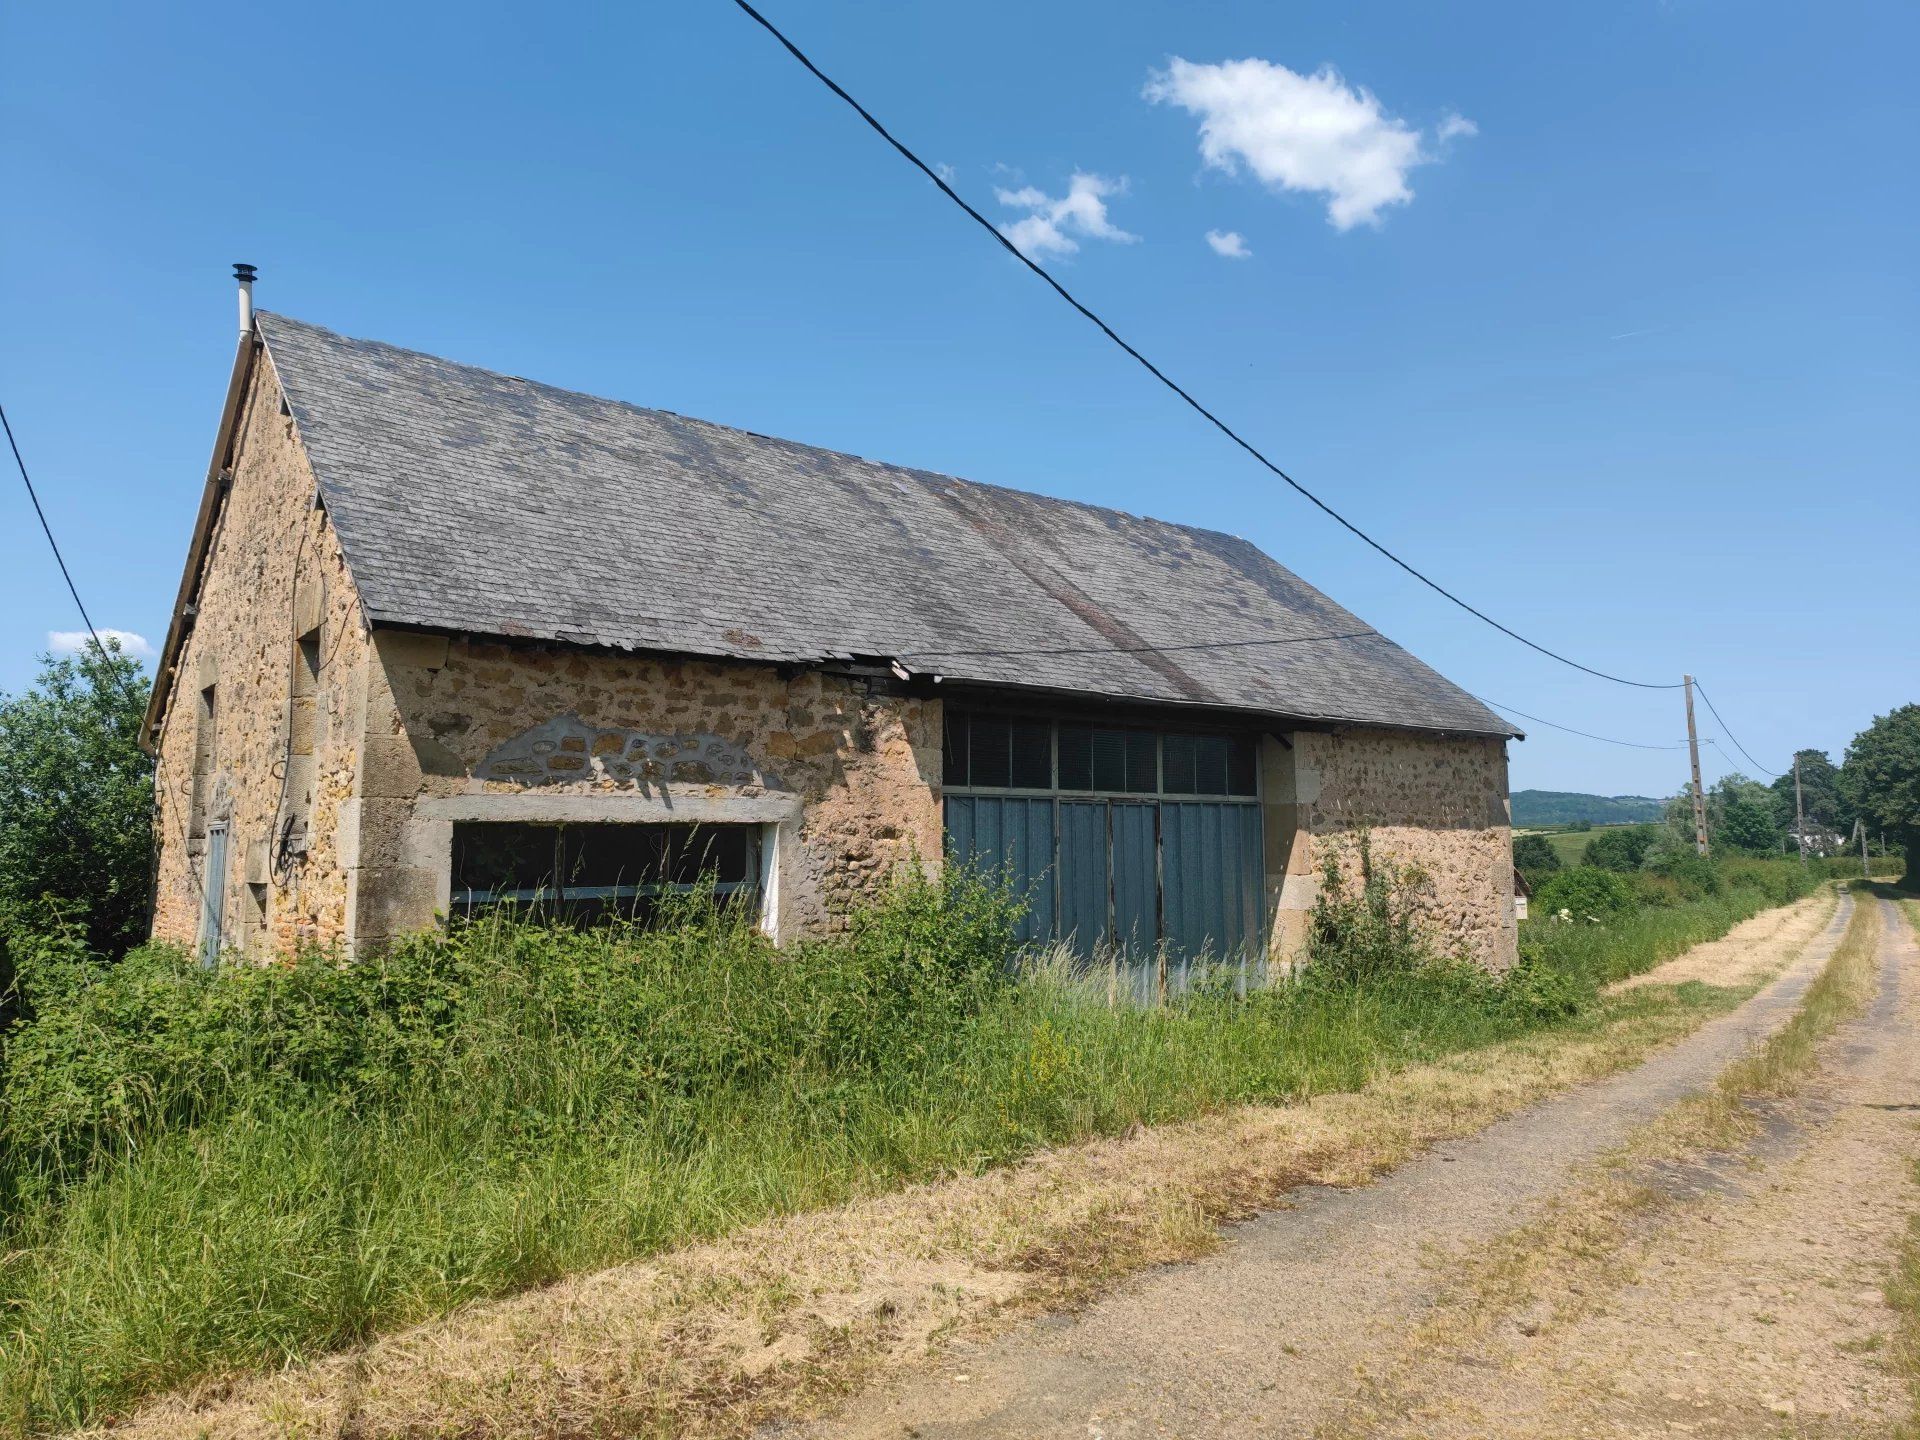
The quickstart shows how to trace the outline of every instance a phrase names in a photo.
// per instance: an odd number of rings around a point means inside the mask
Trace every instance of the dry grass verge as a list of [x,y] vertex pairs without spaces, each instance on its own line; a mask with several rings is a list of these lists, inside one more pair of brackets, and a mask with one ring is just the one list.
[[[1887,1300],[1901,1321],[1890,1346],[1889,1365],[1907,1383],[1912,1396],[1913,1415],[1902,1429],[1899,1440],[1920,1440],[1920,1214],[1911,1219],[1899,1260],[1886,1288]],[[1920,899],[1902,897],[1898,902],[1910,926],[1920,935]],[[1920,1182],[1920,1166],[1915,1167],[1915,1179]]]
[[[1889,1365],[1905,1381],[1912,1395],[1913,1414],[1900,1433],[1900,1440],[1916,1440],[1920,1435],[1920,1215],[1911,1220],[1897,1267],[1887,1286],[1887,1301],[1901,1319],[1889,1352]],[[1915,1166],[1915,1179],[1920,1182],[1920,1166]]]
[[806,1412],[859,1383],[878,1367],[917,1359],[945,1336],[985,1334],[1028,1312],[1074,1302],[1131,1270],[1199,1255],[1218,1243],[1217,1223],[1272,1205],[1293,1185],[1361,1185],[1435,1142],[1471,1133],[1552,1093],[1626,1068],[1730,1006],[1778,969],[1826,923],[1830,895],[1760,919],[1731,967],[1739,988],[1640,988],[1579,1028],[1543,1033],[1384,1076],[1360,1090],[1283,1107],[1249,1107],[1044,1154],[1011,1168],[762,1225],[727,1238],[479,1306],[345,1354],[274,1375],[213,1383],[155,1402],[113,1428],[116,1436],[405,1436],[742,1435],[774,1416]]

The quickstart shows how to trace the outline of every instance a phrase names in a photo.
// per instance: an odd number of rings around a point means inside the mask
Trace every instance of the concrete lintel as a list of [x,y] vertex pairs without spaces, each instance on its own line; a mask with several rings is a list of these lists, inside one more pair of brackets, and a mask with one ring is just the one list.
[[424,798],[414,807],[417,817],[440,821],[482,821],[540,823],[726,823],[775,824],[800,818],[803,804],[797,795],[777,793],[748,796],[698,793],[542,793],[521,791]]

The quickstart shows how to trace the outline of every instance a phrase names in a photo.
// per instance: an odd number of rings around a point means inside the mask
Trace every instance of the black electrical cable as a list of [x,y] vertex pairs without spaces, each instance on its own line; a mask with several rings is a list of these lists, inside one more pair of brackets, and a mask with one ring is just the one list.
[[129,700],[144,710],[144,706],[121,671],[109,663],[108,653],[78,591],[45,513],[4,410],[0,405],[0,428],[4,431],[20,475],[40,524],[63,578],[90,636],[96,654],[103,668],[113,675]]
[[1686,741],[1670,744],[1655,744],[1631,741],[1598,735],[1544,719],[1484,697],[1475,695],[1477,699],[1494,710],[1527,719],[1542,725],[1589,739],[1625,747],[1649,750],[1683,750],[1688,748]]
[[1784,772],[1769,769],[1756,760],[1736,738],[1697,679],[1693,685],[1706,703],[1710,712],[1721,725],[1728,738],[1750,764],[1762,773],[1770,777],[1776,777]]
[[1192,643],[1162,646],[1150,645],[1107,647],[1078,647],[1018,649],[901,650],[901,657],[935,659],[1151,654],[1236,649],[1379,637],[1379,631],[1366,630],[1309,636]]
[[1142,367],[1234,443],[1309,502],[1385,558],[1435,592],[1493,628],[1541,654],[1593,676],[1640,689],[1680,689],[1680,683],[1645,682],[1618,676],[1578,662],[1522,635],[1456,595],[1389,550],[1302,485],[1185,390],[1063,286],[1047,270],[1026,255],[988,219],[963,198],[939,174],[893,134],[855,98],[817,66],[794,42],[746,0],[734,0],[736,6],[771,35],[796,61],[853,110],[873,130],[1016,259]]

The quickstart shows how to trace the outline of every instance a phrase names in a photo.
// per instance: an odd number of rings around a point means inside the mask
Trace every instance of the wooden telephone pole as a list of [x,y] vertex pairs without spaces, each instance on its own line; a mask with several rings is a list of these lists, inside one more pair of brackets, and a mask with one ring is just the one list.
[[1796,841],[1803,867],[1807,867],[1806,841],[1799,758],[1797,751],[1793,758],[1793,766],[1796,812]]
[[1694,681],[1692,675],[1684,675],[1687,728],[1691,761],[1692,795],[1697,852],[1704,857],[1708,854],[1708,839],[1693,695]]

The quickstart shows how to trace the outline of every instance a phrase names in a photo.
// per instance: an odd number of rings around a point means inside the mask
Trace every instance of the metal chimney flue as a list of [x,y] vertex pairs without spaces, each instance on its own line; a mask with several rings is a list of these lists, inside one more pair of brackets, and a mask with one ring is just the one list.
[[257,272],[255,265],[244,263],[235,263],[233,267],[234,276],[238,284],[238,310],[239,332],[242,336],[252,335],[254,328],[252,289]]

